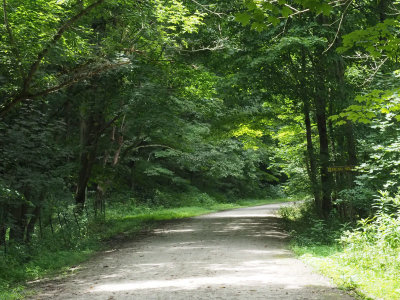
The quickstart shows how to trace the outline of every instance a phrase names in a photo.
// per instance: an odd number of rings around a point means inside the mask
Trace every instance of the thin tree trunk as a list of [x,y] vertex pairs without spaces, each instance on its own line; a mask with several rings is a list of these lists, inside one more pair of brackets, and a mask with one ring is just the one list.
[[28,243],[31,241],[32,236],[34,232],[35,225],[40,215],[40,207],[38,206],[36,206],[32,214],[34,214],[33,215],[29,221],[28,225],[27,223],[26,238],[25,240],[27,244]]
[[[85,204],[86,198],[86,193],[87,185],[89,181],[91,174],[92,169],[95,162],[96,155],[97,149],[97,139],[99,123],[100,121],[94,118],[90,115],[87,122],[83,117],[81,120],[81,143],[82,151],[80,159],[80,168],[78,178],[77,187],[75,195],[75,202],[77,206],[79,214],[81,213]],[[94,124],[98,124],[97,126]]]
[[377,0],[377,12],[379,15],[379,20],[380,22],[384,22],[385,21],[387,17],[387,13],[388,7],[392,2],[391,0]]
[[6,236],[7,226],[6,222],[7,216],[7,205],[3,205],[1,206],[1,210],[0,229],[0,246],[6,246]]
[[[321,52],[317,52],[312,55],[308,54],[312,63],[314,71],[314,102],[315,112],[319,137],[319,156],[320,176],[322,196],[321,203],[321,211],[318,212],[323,217],[327,219],[332,209],[332,201],[331,197],[333,185],[333,178],[332,173],[328,172],[328,168],[330,164],[329,141],[327,126],[327,101],[328,93],[325,84],[325,75],[327,70],[322,68],[328,63],[323,58]],[[319,22],[322,22],[323,16],[320,16]]]
[[[350,121],[348,122],[346,126],[346,136],[347,144],[348,160],[348,164],[351,166],[356,166],[357,164],[357,159],[356,142],[354,134],[354,128]],[[354,180],[355,174],[351,172],[350,174],[349,172],[349,185],[350,187],[354,185]]]
[[311,184],[312,191],[315,201],[317,208],[320,210],[322,207],[320,192],[320,190],[317,178],[317,171],[315,158],[314,153],[314,149],[312,141],[312,134],[310,114],[310,105],[309,101],[305,99],[303,103],[304,120],[306,128],[307,152],[308,159],[309,165],[309,177]]
[[5,246],[6,244],[6,226],[4,223],[0,225],[1,226],[0,229],[0,246]]
[[27,212],[27,208],[26,204],[20,204],[11,209],[11,215],[13,222],[12,226],[10,226],[10,231],[9,235],[10,241],[15,241],[13,242],[21,243],[24,241],[25,231],[27,223],[27,218],[26,214]]
[[75,197],[75,202],[78,208],[78,210],[82,210],[85,204],[86,198],[86,191],[87,185],[89,181],[92,169],[95,161],[96,149],[97,147],[93,146],[91,149],[82,153],[80,163],[80,169],[78,179],[76,192]]
[[320,94],[318,90],[315,100],[316,114],[317,124],[319,135],[319,140],[320,150],[319,154],[320,158],[320,173],[321,179],[322,201],[322,210],[321,212],[324,217],[327,218],[332,208],[331,194],[332,192],[332,175],[328,172],[328,168],[330,163],[329,146],[329,140],[326,121],[327,121],[326,112],[326,102],[324,96]]
[[[309,179],[311,183],[311,187],[315,202],[317,208],[320,210],[322,206],[321,200],[320,189],[317,178],[317,163],[315,159],[314,153],[314,149],[312,139],[312,133],[310,113],[310,101],[306,92],[302,94],[303,102],[303,109],[304,119],[306,130],[307,152],[308,163],[309,171]],[[303,89],[307,85],[306,80],[307,75],[306,64],[306,55],[303,49],[302,54],[301,66],[302,72],[300,81],[301,87],[299,88]]]

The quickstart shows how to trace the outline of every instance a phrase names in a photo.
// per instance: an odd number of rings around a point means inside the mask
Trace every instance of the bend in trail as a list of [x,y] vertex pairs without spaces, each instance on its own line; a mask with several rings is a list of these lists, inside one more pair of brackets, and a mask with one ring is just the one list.
[[280,230],[275,211],[283,204],[274,204],[214,213],[169,224],[161,225],[150,234],[138,241],[128,243],[117,249],[105,253],[84,264],[82,269],[75,275],[63,281],[47,283],[33,299],[327,299],[354,299],[345,293],[333,287],[328,280],[314,273],[311,269],[295,258],[287,248],[287,235]]

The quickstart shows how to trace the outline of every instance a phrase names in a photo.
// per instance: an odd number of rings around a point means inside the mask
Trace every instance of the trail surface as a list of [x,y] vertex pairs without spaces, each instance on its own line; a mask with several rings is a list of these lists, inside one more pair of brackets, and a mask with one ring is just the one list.
[[287,237],[279,227],[275,211],[281,204],[274,204],[215,213],[162,225],[151,233],[137,241],[127,243],[112,251],[105,252],[83,265],[77,273],[71,277],[60,281],[49,282],[41,286],[41,291],[32,299],[163,299],[272,299],[333,299],[348,300],[353,298],[332,286],[328,280],[314,273],[311,269],[295,258],[287,248]]

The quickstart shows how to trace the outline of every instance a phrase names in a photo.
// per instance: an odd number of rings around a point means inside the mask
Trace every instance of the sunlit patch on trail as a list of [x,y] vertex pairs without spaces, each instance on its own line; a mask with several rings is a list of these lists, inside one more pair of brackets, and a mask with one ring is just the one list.
[[193,232],[196,230],[190,229],[184,229],[174,230],[170,229],[170,230],[163,229],[160,229],[152,231],[156,234],[160,234],[173,233],[180,233]]
[[[175,289],[190,290],[199,288],[205,286],[231,285],[242,286],[257,286],[260,284],[272,284],[281,285],[286,281],[290,282],[296,279],[288,277],[282,278],[279,276],[266,276],[263,273],[245,277],[241,276],[236,276],[227,274],[214,277],[195,277],[172,280],[159,280],[137,281],[121,283],[112,283],[100,285],[91,289],[90,293],[111,292],[115,292],[130,291],[150,289]],[[283,287],[286,289],[300,289],[307,286],[289,284]]]

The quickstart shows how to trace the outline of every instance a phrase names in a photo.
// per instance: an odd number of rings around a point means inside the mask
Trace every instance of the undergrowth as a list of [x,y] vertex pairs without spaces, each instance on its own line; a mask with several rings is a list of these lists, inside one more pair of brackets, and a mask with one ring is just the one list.
[[376,199],[372,216],[353,223],[338,222],[338,217],[334,215],[327,221],[319,219],[313,210],[313,204],[309,201],[294,207],[286,207],[281,209],[280,213],[284,220],[285,226],[292,236],[291,247],[300,257],[317,268],[325,275],[331,277],[338,286],[344,289],[352,290],[365,299],[400,299],[400,194],[392,197],[383,191],[380,196]]
[[141,204],[132,199],[124,201],[114,201],[108,205],[105,217],[95,217],[86,213],[75,221],[71,208],[61,213],[61,221],[71,219],[67,230],[61,226],[55,227],[53,232],[41,238],[37,234],[30,245],[20,246],[9,245],[8,249],[2,249],[3,253],[0,257],[0,299],[23,299],[27,294],[25,287],[25,282],[35,280],[49,276],[70,274],[72,267],[86,260],[99,250],[109,247],[116,237],[122,240],[131,238],[139,232],[151,228],[160,221],[171,220],[185,218],[222,210],[273,203],[291,200],[286,198],[264,199],[257,200],[251,199],[245,199],[222,203],[207,194],[201,194],[197,198],[193,195],[189,195],[186,203],[177,201],[174,207],[166,207],[158,205],[149,205]]

